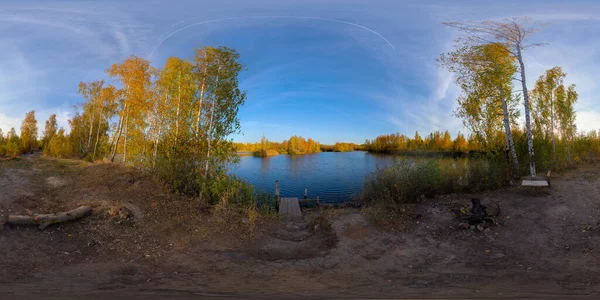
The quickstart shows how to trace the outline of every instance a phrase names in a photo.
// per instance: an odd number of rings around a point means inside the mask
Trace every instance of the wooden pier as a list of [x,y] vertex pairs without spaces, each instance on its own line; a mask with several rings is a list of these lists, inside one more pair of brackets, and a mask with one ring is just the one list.
[[316,199],[311,199],[307,198],[308,187],[305,188],[304,195],[304,199],[299,199],[296,197],[281,197],[280,192],[278,180],[276,180],[275,185],[275,197],[278,208],[278,212],[281,217],[290,218],[301,218],[302,216],[300,206],[315,206],[319,204],[319,197],[316,197]]
[[524,177],[522,181],[522,186],[533,187],[550,187],[550,181],[551,171],[549,170],[546,174],[545,176],[539,176],[534,179],[530,179],[529,177]]
[[298,198],[281,198],[279,204],[279,215],[283,217],[290,218],[298,218],[302,217],[302,216],[300,208]]

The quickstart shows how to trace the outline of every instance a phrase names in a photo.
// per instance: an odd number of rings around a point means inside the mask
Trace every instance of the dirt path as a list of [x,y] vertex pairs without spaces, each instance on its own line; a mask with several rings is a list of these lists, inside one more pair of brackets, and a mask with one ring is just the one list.
[[[13,296],[40,295],[79,295],[92,297],[185,298],[189,297],[350,298],[498,298],[531,297],[546,298],[583,297],[598,298],[600,291],[600,174],[600,166],[590,165],[560,175],[553,181],[550,194],[535,195],[519,188],[511,188],[475,195],[447,195],[415,206],[413,224],[407,232],[395,233],[381,232],[357,210],[327,211],[331,223],[310,220],[259,227],[250,238],[219,230],[214,225],[214,217],[202,215],[196,219],[185,218],[184,210],[203,210],[200,206],[182,207],[180,212],[165,214],[161,204],[174,202],[188,204],[155,186],[152,180],[129,169],[107,164],[86,164],[79,162],[32,157],[18,161],[0,162],[0,204],[12,211],[62,209],[85,203],[94,207],[94,216],[74,223],[52,226],[47,229],[6,227],[0,234],[0,294]],[[472,196],[480,197],[485,205],[495,201],[501,206],[500,224],[484,232],[457,229],[458,222],[454,211],[467,204]],[[136,211],[137,217],[126,212]]]

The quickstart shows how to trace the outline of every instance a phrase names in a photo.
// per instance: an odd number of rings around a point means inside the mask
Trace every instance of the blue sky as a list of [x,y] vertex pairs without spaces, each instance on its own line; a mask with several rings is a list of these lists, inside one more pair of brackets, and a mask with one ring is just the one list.
[[270,139],[280,141],[294,134],[313,138],[324,143],[343,141],[360,143],[377,135],[397,132],[413,135],[416,130],[422,133],[448,128],[452,134],[465,130],[460,121],[452,115],[459,92],[448,73],[438,67],[435,60],[441,53],[451,50],[456,32],[440,24],[444,21],[498,19],[517,16],[526,16],[551,24],[535,36],[534,41],[549,42],[548,46],[525,52],[529,88],[546,69],[561,65],[567,74],[567,83],[576,83],[581,98],[576,106],[578,127],[583,130],[600,129],[600,89],[596,83],[600,73],[600,3],[593,1],[280,1],[273,0],[249,1],[24,1],[1,0],[0,5],[0,128],[6,133],[10,127],[18,127],[26,112],[35,108],[40,128],[51,113],[57,113],[60,126],[68,128],[67,119],[73,115],[73,105],[83,101],[77,91],[79,81],[109,80],[103,70],[132,54],[149,59],[159,68],[169,56],[191,57],[194,49],[208,45],[233,47],[238,51],[247,69],[240,77],[240,86],[247,91],[247,100],[239,115],[243,133],[234,137],[236,141],[257,141],[263,134]]

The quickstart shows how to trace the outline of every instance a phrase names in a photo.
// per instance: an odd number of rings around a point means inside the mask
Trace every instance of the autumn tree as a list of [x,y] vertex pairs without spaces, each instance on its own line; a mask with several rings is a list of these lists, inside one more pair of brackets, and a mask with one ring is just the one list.
[[74,146],[70,136],[66,135],[64,129],[60,128],[57,133],[50,141],[48,145],[48,150],[47,150],[49,154],[55,157],[68,158],[73,156]]
[[453,151],[458,152],[466,153],[469,149],[468,150],[468,145],[467,141],[462,133],[459,132],[456,137],[453,143]]
[[21,148],[23,152],[28,152],[33,153],[34,148],[36,147],[38,131],[37,125],[37,121],[35,118],[35,111],[32,110],[26,114],[25,118],[22,123],[21,128],[21,137],[20,135]]
[[415,133],[414,139],[411,140],[410,144],[410,148],[414,150],[420,149],[423,143],[423,140],[419,134],[417,130]]
[[[114,160],[119,148],[122,148],[122,161],[126,162],[128,157],[127,150],[129,138],[131,136],[139,137],[143,136],[143,130],[145,125],[147,109],[150,105],[146,102],[150,99],[149,94],[151,83],[151,78],[154,73],[154,68],[150,66],[150,61],[132,55],[120,64],[113,64],[107,71],[108,75],[119,83],[122,87],[116,93],[118,106],[117,111],[118,123],[111,142],[111,161],[115,161]],[[121,145],[121,138],[123,138],[123,142]]]
[[83,105],[83,117],[86,121],[86,126],[85,130],[87,134],[85,145],[85,154],[90,152],[94,135],[94,128],[97,124],[100,117],[102,107],[99,98],[104,84],[104,80],[97,80],[88,84],[83,82],[79,82],[79,92],[86,101]]
[[536,174],[535,165],[535,159],[533,145],[533,139],[531,131],[530,108],[529,93],[526,82],[526,72],[523,55],[523,51],[529,48],[544,45],[541,43],[528,43],[528,39],[539,29],[540,25],[530,25],[530,20],[525,18],[513,18],[500,21],[463,22],[449,22],[443,24],[456,28],[461,31],[462,35],[456,41],[467,46],[479,46],[489,44],[499,44],[503,45],[510,55],[515,58],[518,64],[519,79],[515,78],[514,79],[521,82],[528,144],[528,150],[530,161],[529,169],[531,178],[535,178]]
[[6,136],[6,140],[12,140],[17,139],[15,140],[20,140],[19,136],[16,133],[16,131],[14,127],[10,127],[12,128],[7,132]]
[[45,123],[45,129],[43,135],[42,142],[42,146],[44,150],[45,151],[48,146],[49,143],[54,137],[57,133],[57,123],[56,114],[52,114],[49,118]]
[[[96,115],[97,122],[94,145],[92,155],[92,159],[96,159],[99,152],[105,155],[107,150],[106,147],[99,146],[101,139],[108,141],[108,131],[110,127],[110,121],[115,114],[117,105],[116,101],[117,95],[117,90],[113,85],[109,85],[102,88],[96,100]],[[104,151],[99,151],[100,148]]]
[[457,46],[458,50],[441,56],[439,60],[443,66],[455,74],[456,83],[461,87],[462,93],[458,99],[459,106],[455,114],[462,119],[465,126],[482,138],[484,149],[489,150],[496,148],[497,137],[503,130],[505,148],[510,152],[514,176],[518,178],[519,168],[517,155],[511,131],[511,127],[518,115],[516,107],[516,99],[512,95],[512,84],[513,76],[516,71],[515,60],[504,44],[496,43],[473,46]]
[[[70,147],[69,146],[70,151],[68,153],[81,158],[84,153],[85,155],[86,131],[86,122],[84,117],[77,111],[72,118],[68,121],[70,128],[70,133],[67,135],[63,134],[65,138],[69,141]],[[60,157],[66,157],[64,154]],[[62,153],[67,153],[66,151]]]
[[20,143],[21,142],[20,138],[16,133],[16,131],[13,126],[7,133],[4,139],[2,147],[2,151],[1,151],[3,154],[13,158],[17,157],[21,152],[21,148]]

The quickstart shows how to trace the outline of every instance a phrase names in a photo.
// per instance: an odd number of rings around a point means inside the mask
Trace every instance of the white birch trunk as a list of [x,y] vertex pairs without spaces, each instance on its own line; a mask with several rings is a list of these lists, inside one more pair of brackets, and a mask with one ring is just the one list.
[[551,130],[552,140],[553,160],[553,168],[555,167],[554,165],[556,162],[556,156],[555,139],[554,132],[555,134],[554,123],[554,117],[553,94],[553,90],[550,90],[551,113]]
[[118,149],[118,144],[120,137],[122,129],[122,122],[123,120],[122,115],[119,119],[119,122],[111,143],[111,149],[112,153],[111,154],[111,162],[114,162],[114,159],[116,155],[117,147]]
[[502,106],[505,131],[505,136],[506,146],[510,149],[512,159],[513,177],[518,178],[520,169],[519,166],[518,159],[510,126],[510,122],[508,109],[506,101],[503,90],[500,86],[499,90]]
[[128,133],[128,122],[129,110],[127,110],[126,113],[124,127],[125,132],[124,135],[124,146],[123,159],[122,161],[124,165],[126,163],[127,151]]
[[533,179],[536,177],[535,162],[535,158],[533,144],[533,139],[531,130],[530,111],[529,97],[526,83],[526,79],[525,68],[520,48],[520,44],[515,45],[517,53],[517,58],[519,62],[522,87],[523,91],[524,105],[525,117],[527,138],[528,140],[528,150],[530,161],[529,165],[530,167],[530,178]]
[[176,113],[176,121],[175,140],[175,146],[177,143],[179,131],[179,122],[180,112],[181,92],[181,87],[180,83],[181,79],[181,75],[179,72],[178,79],[178,99]]
[[96,140],[94,145],[93,154],[93,160],[97,159],[96,158],[96,152],[99,139],[101,125],[103,120],[102,117],[100,117],[97,131]]
[[218,91],[217,90],[219,82],[220,65],[217,72],[217,75],[215,85],[215,91],[214,96],[212,100],[211,115],[210,113],[209,129],[207,133],[207,139],[208,143],[207,148],[207,155],[205,165],[205,173],[204,177],[207,178],[208,174],[210,157],[212,130],[213,119],[214,113],[215,103],[217,99],[215,99]]
[[205,70],[202,81],[202,83],[200,91],[199,104],[197,116],[195,126],[195,130],[196,138],[198,138],[199,132],[200,121],[202,109],[203,101],[205,90],[206,78],[208,67],[206,67]]
[[86,154],[90,151],[91,143],[92,138],[93,134],[94,123],[95,119],[93,113],[92,115],[90,125],[90,132],[89,132],[87,144],[86,149]]

